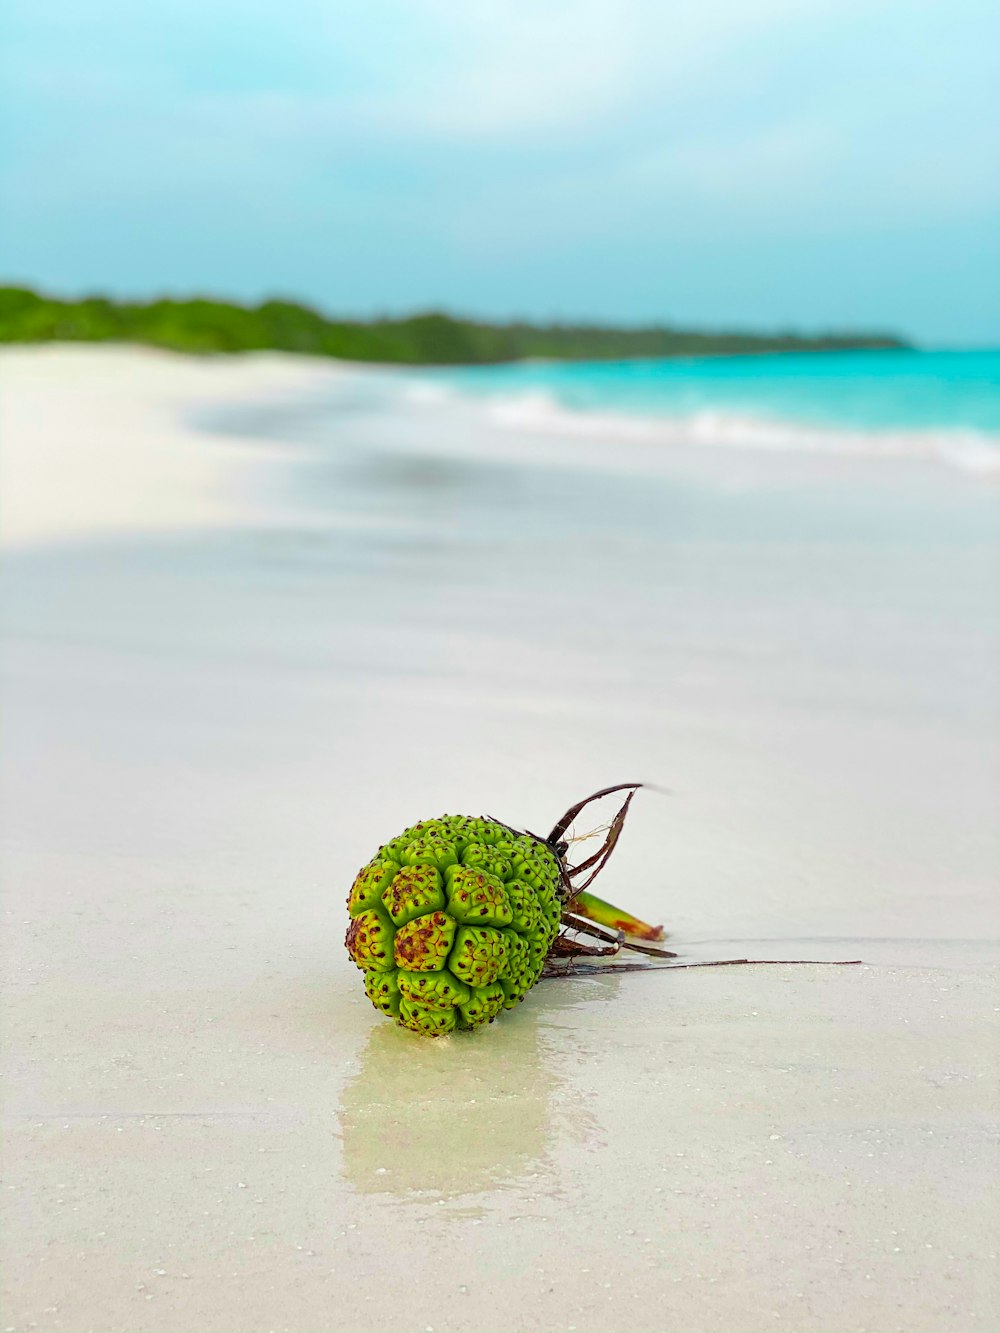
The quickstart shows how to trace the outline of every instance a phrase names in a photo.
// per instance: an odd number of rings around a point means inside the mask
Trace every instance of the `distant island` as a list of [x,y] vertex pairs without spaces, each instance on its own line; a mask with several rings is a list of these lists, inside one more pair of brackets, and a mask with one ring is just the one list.
[[141,344],[190,353],[229,353],[270,350],[357,361],[425,365],[489,364],[536,358],[567,360],[610,360],[698,355],[904,348],[908,344],[888,334],[846,333],[813,336],[690,331],[663,325],[619,327],[590,324],[494,324],[433,312],[364,321],[329,318],[308,307],[291,301],[269,300],[253,307],[207,299],[166,299],[137,303],[91,297],[79,300],[58,300],[21,287],[0,287],[0,343],[80,342]]

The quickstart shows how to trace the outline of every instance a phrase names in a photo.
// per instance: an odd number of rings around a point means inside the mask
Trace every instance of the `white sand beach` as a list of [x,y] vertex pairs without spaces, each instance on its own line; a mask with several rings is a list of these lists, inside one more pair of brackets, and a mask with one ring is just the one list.
[[[3,1322],[9,1333],[667,1333],[985,1333],[999,1325],[997,1147],[1000,1000],[998,634],[1000,543],[995,487],[940,463],[532,436],[374,371],[274,356],[198,360],[134,349],[49,347],[0,353],[3,564],[2,747],[4,974]],[[626,779],[660,783],[673,794],[640,793],[601,893],[665,924],[682,957],[864,958],[864,965],[675,970],[543,981],[517,1012],[478,1033],[431,1043],[394,1028],[372,1010],[342,946],[348,885],[378,844],[418,817],[480,812],[541,831],[577,796]]]
[[251,452],[227,437],[213,437],[210,450],[201,436],[177,428],[184,415],[244,395],[251,397],[279,389],[289,392],[315,378],[315,369],[277,353],[241,359],[169,357],[151,350],[80,347],[6,348],[2,356],[0,412],[0,543],[9,546],[130,532],[142,533],[236,522],[250,510],[253,484],[265,489],[273,478],[259,476],[267,451],[258,443]]

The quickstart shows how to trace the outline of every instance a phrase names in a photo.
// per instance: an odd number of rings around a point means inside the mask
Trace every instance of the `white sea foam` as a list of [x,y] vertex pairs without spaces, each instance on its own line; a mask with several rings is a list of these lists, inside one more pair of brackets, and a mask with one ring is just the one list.
[[984,477],[1000,477],[1000,438],[968,429],[867,430],[829,427],[707,408],[681,415],[645,415],[612,411],[569,408],[543,389],[523,393],[491,396],[479,401],[489,422],[499,428],[519,432],[593,441],[680,444],[861,456],[937,460]]
[[402,387],[402,395],[405,402],[412,406],[423,407],[432,407],[454,400],[458,395],[446,385],[425,380],[406,382]]

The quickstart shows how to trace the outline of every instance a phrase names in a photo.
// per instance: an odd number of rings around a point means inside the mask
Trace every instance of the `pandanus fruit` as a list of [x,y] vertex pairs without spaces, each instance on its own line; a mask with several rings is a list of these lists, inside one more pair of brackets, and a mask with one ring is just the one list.
[[[639,783],[605,788],[571,807],[546,838],[517,830],[492,817],[449,815],[415,824],[382,846],[356,877],[348,898],[349,924],[345,943],[352,959],[363,972],[366,991],[374,1006],[404,1027],[430,1037],[482,1026],[518,1004],[556,961],[581,955],[607,957],[624,948],[662,958],[676,957],[661,946],[664,931],[586,892],[614,850]],[[620,791],[628,793],[606,831],[601,847],[577,865],[570,865],[569,825],[591,802]]]

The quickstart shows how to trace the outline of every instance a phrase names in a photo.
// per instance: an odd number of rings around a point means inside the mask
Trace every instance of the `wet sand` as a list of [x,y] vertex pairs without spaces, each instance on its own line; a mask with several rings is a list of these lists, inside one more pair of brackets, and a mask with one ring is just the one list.
[[[663,455],[486,433],[466,417],[384,396],[377,375],[273,358],[200,362],[120,349],[4,352],[4,469],[22,451],[4,566],[3,751],[5,962],[4,1329],[135,1331],[623,1330],[984,1330],[996,1327],[997,850],[996,494],[944,467],[683,450]],[[468,1038],[425,1043],[378,1019],[342,951],[343,897],[355,869],[385,837],[423,815],[462,809],[541,829],[574,798],[610,780],[657,779],[675,794],[641,796],[601,891],[667,923],[683,956],[865,957],[866,966],[714,969],[545,981],[515,1014]],[[82,440],[101,445],[101,485],[84,489]],[[32,449],[52,461],[31,479]]]

